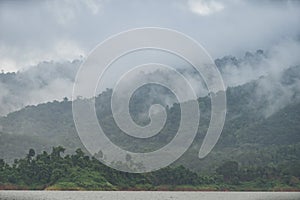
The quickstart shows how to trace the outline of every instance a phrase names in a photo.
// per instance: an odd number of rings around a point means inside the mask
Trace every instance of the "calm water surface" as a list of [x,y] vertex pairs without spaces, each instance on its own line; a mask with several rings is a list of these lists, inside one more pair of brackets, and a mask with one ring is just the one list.
[[76,192],[54,191],[0,191],[0,199],[3,200],[65,200],[63,199],[70,200],[178,200],[203,200],[268,200],[300,200],[300,193],[292,192],[229,192],[126,192],[122,191],[114,192],[107,191],[103,192]]

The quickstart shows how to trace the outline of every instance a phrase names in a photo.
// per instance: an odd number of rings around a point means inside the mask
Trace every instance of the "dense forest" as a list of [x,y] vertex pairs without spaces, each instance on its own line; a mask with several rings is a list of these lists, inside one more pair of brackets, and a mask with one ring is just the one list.
[[37,155],[31,148],[25,158],[15,160],[13,164],[9,165],[4,160],[0,159],[0,189],[35,189],[58,190],[237,190],[252,191],[256,190],[277,191],[285,190],[296,191],[300,191],[300,161],[279,166],[251,167],[240,167],[238,162],[234,161],[227,161],[217,167],[215,173],[208,175],[201,175],[191,171],[181,166],[164,168],[154,172],[141,174],[136,174],[121,172],[108,167],[93,157],[86,156],[81,149],[77,149],[74,155],[64,155],[65,148],[59,146],[53,148],[51,153],[44,152]]
[[[268,78],[263,78],[243,85],[227,89],[227,113],[225,125],[220,139],[214,149],[208,156],[201,160],[197,156],[209,123],[210,115],[210,97],[202,97],[198,99],[201,112],[200,122],[197,136],[191,147],[175,164],[184,166],[198,173],[205,174],[211,173],[226,160],[237,160],[242,167],[253,166],[264,166],[269,164],[280,165],[291,161],[300,159],[300,133],[300,104],[296,99],[299,94],[295,93],[295,100],[283,108],[277,107],[272,109],[273,113],[266,115],[265,110],[269,111],[271,105],[266,95],[259,99],[254,95],[260,88],[260,84]],[[81,148],[84,152],[88,153],[80,141],[76,131],[72,115],[72,102],[65,98],[62,102],[55,101],[33,106],[29,106],[0,118],[0,158],[11,164],[15,158],[20,158],[25,156],[28,149],[34,148],[38,154],[44,151],[50,152],[53,146],[64,146],[68,154],[74,153],[77,148]],[[110,99],[113,91],[109,89],[97,96],[95,105],[100,124],[111,141],[127,150],[141,152],[160,148],[171,141],[178,128],[180,117],[180,106],[175,102],[171,107],[165,104],[164,100],[169,93],[160,88],[152,86],[144,86],[133,95],[129,106],[133,120],[139,123],[149,122],[149,118],[141,118],[142,113],[147,113],[151,104],[158,103],[164,105],[168,116],[165,126],[157,136],[143,140],[130,137],[119,129],[114,120],[110,108]],[[288,88],[300,79],[299,66],[288,70],[282,75],[283,83]],[[279,93],[273,100],[280,99],[281,93]],[[163,92],[167,95],[157,95]]]
[[[198,100],[201,112],[199,128],[194,142],[185,154],[169,167],[155,172],[143,174],[130,174],[116,171],[107,167],[88,153],[78,137],[72,115],[72,101],[66,98],[36,105],[27,106],[19,110],[0,117],[0,179],[1,188],[26,189],[45,189],[128,190],[132,189],[159,190],[167,189],[206,190],[299,190],[300,148],[300,92],[298,88],[300,79],[300,66],[292,66],[282,71],[275,79],[270,75],[266,75],[252,81],[227,88],[227,113],[225,125],[220,139],[208,156],[203,159],[198,159],[198,152],[208,127],[210,118],[210,96],[201,96]],[[115,122],[110,108],[112,89],[105,90],[95,98],[95,106],[99,123],[111,141],[124,149],[135,152],[148,152],[162,147],[172,140],[180,122],[180,105],[175,101],[165,101],[173,98],[172,93],[161,87],[153,85],[147,85],[138,89],[131,98],[129,107],[133,120],[138,124],[144,125],[149,123],[148,112],[151,105],[160,104],[166,108],[167,117],[166,123],[161,132],[153,137],[144,140],[131,138],[119,129]],[[240,68],[241,63],[259,62],[265,56],[260,50],[253,55],[247,54],[247,61],[240,61],[232,57],[215,60],[222,74],[226,77],[226,66]],[[3,84],[15,80],[23,81],[25,75],[20,73],[11,75],[1,74],[0,79]],[[42,76],[39,80],[42,85],[46,82]],[[154,75],[165,76],[159,72],[154,72]],[[10,103],[10,98],[4,100]]]

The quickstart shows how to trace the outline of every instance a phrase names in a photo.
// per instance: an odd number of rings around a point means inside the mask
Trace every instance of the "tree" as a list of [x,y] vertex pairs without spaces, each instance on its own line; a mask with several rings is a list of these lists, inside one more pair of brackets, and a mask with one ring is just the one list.
[[3,170],[5,165],[5,163],[3,159],[0,159],[0,170]]
[[228,161],[224,163],[221,166],[216,169],[217,174],[222,175],[224,179],[224,181],[229,182],[231,182],[237,178],[238,178],[238,173],[239,167],[237,162],[235,161]]
[[61,153],[64,153],[65,152],[65,148],[64,148],[60,146],[56,147],[53,147],[51,155],[51,158],[55,160],[58,159],[62,158],[61,157]]
[[35,150],[34,149],[30,149],[28,154],[27,157],[27,158],[31,160],[33,156],[34,158],[35,155]]

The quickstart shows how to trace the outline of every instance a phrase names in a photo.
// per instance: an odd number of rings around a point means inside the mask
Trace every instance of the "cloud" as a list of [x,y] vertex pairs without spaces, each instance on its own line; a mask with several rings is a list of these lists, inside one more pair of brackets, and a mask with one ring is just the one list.
[[47,1],[47,4],[51,13],[57,18],[58,23],[62,25],[66,25],[76,19],[80,14],[80,12],[84,11],[93,15],[97,15],[99,13],[102,6],[102,1],[100,0],[88,0],[84,1],[64,0],[54,0],[52,1]]
[[217,60],[216,61],[219,67],[226,86],[229,87],[235,87],[252,82],[253,89],[250,96],[252,105],[255,109],[259,108],[263,115],[267,117],[288,105],[300,101],[300,56],[296,56],[300,54],[300,40],[293,40],[287,39],[275,44],[266,53],[261,50],[254,53],[249,52],[242,58],[236,58],[231,56],[227,56]]
[[214,59],[229,54],[240,56],[246,51],[254,51],[258,49],[268,49],[277,42],[285,38],[294,38],[300,35],[300,4],[296,1],[285,1],[213,0],[189,0],[183,1],[179,0],[153,1],[147,0],[143,1],[135,0],[130,1],[112,0],[91,0],[87,1],[73,0],[53,1],[0,1],[0,70],[11,71],[16,71],[46,60],[61,60],[64,56],[67,60],[79,58],[86,55],[98,44],[113,34],[132,28],[150,26],[171,28],[191,36],[204,46]]
[[37,104],[55,100],[61,100],[65,97],[71,97],[74,80],[75,75],[81,63],[82,62],[78,60],[70,62],[68,61],[57,63],[59,62],[44,62],[40,63],[36,66],[23,70],[17,73],[8,73],[6,74],[0,73],[0,116],[5,115],[11,112],[22,108],[28,105],[35,105]]
[[190,10],[194,13],[205,16],[208,15],[212,14],[216,12],[218,12],[224,9],[224,5],[221,3],[214,0],[189,0],[188,2],[188,6]]
[[43,50],[29,45],[22,48],[17,48],[13,46],[4,45],[0,46],[0,70],[4,70],[5,72],[12,71],[19,71],[17,70],[28,68],[37,64],[44,61],[56,61],[60,62],[67,61],[71,61],[75,59],[79,59],[85,56],[85,52],[76,42],[66,39],[55,40],[52,45],[47,48]]
[[102,4],[105,1],[99,0],[91,0],[85,1],[73,0],[75,1],[66,0],[60,1],[57,0],[53,1],[25,1],[0,1],[0,69],[7,71],[16,71],[32,65],[36,65],[40,62],[53,60],[57,61],[78,59],[89,51],[91,46],[86,49],[84,38],[90,38],[79,31],[85,32],[84,24],[88,24],[84,19],[88,20],[93,17],[97,18],[101,16]]

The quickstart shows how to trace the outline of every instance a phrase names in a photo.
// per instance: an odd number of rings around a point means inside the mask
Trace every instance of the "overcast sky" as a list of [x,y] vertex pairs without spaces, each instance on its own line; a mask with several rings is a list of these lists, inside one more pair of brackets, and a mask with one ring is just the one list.
[[194,38],[204,46],[214,59],[228,54],[237,55],[242,54],[246,51],[254,51],[258,49],[267,49],[283,40],[299,38],[300,28],[300,5],[299,1],[278,0],[274,1],[262,0],[210,0],[172,0],[88,0],[84,1],[70,0],[43,0],[39,1],[31,0],[24,1],[20,0],[0,0],[0,69],[7,71],[16,71],[38,63],[39,62],[53,60],[57,61],[64,60],[71,60],[86,56],[97,44],[113,34],[132,28],[150,26],[171,28],[182,32]]

